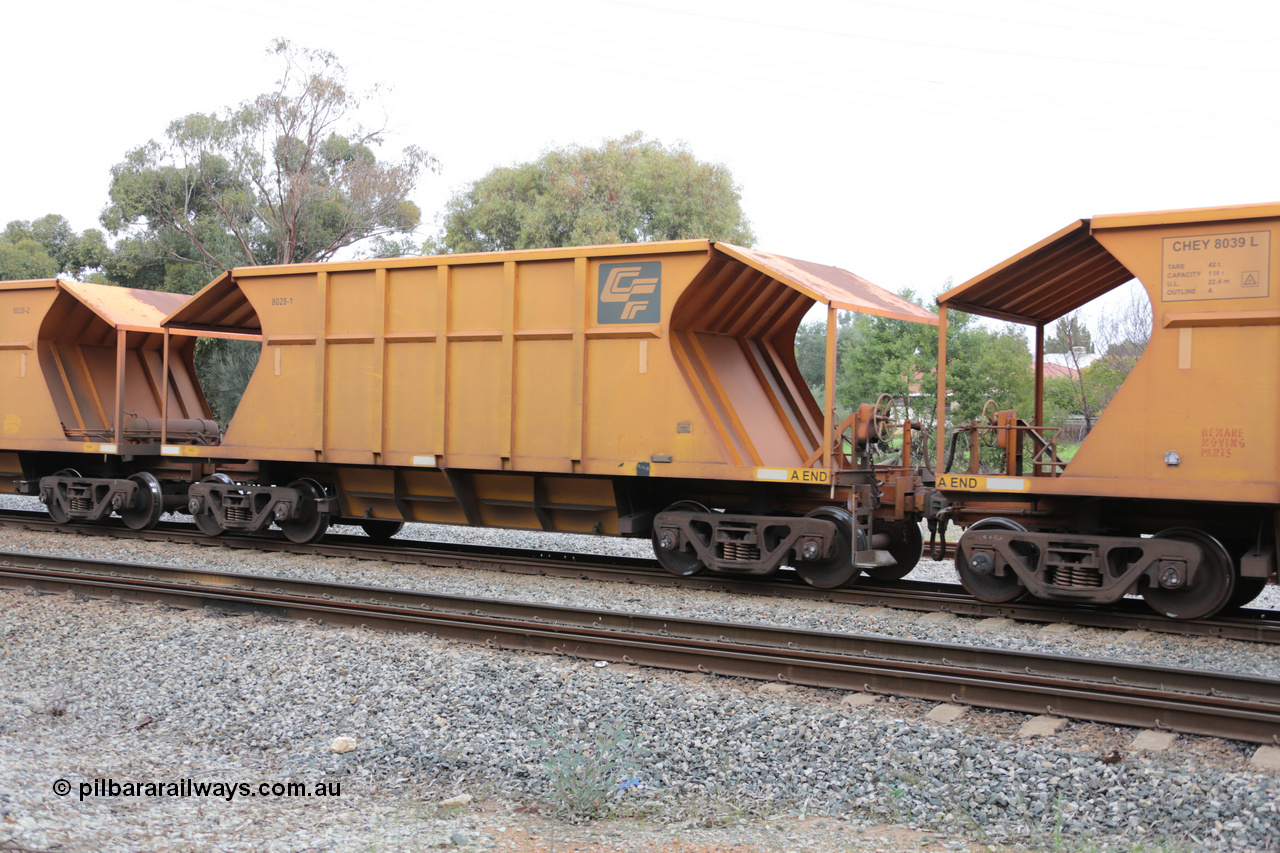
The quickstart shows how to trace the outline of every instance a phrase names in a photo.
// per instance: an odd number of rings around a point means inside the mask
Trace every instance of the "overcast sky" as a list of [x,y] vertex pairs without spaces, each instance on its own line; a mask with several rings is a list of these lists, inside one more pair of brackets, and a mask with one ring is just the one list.
[[281,68],[266,49],[277,35],[338,54],[355,89],[384,84],[381,106],[391,127],[386,154],[415,143],[438,156],[444,171],[424,177],[418,195],[426,236],[448,195],[495,167],[531,160],[550,145],[593,144],[637,129],[666,143],[686,142],[695,155],[730,167],[762,250],[849,269],[885,287],[937,294],[949,278],[958,284],[1078,218],[1100,214],[1280,200],[1277,95],[1280,90],[1280,3],[1275,0],[865,0],[766,2],[751,0],[369,0],[334,2],[291,0],[74,0],[58,3],[23,3],[6,10],[2,222],[62,213],[77,231],[97,226],[113,165],[185,113],[217,111],[270,89]]

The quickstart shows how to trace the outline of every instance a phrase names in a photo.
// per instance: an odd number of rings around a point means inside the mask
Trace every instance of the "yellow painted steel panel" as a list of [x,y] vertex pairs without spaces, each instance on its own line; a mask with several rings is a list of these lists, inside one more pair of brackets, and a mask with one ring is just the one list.
[[521,476],[486,474],[478,474],[472,477],[481,523],[488,526],[527,528],[533,528],[541,526],[534,509],[535,488],[534,478],[530,476]]
[[[1272,250],[1262,254],[1258,245],[1239,247],[1239,222],[1203,222],[1160,224],[1098,232],[1097,239],[1144,283],[1153,308],[1153,329],[1146,350],[1064,472],[1064,478],[1110,478],[1174,484],[1196,483],[1205,500],[1239,500],[1239,485],[1265,485],[1280,480],[1280,446],[1274,425],[1280,417],[1280,401],[1274,392],[1280,360],[1280,327],[1266,325],[1172,328],[1164,324],[1165,313],[1185,312],[1191,295],[1196,312],[1234,314],[1242,311],[1280,310],[1280,288],[1242,288],[1240,260],[1259,266],[1256,274],[1261,281],[1278,281],[1280,261]],[[1251,221],[1250,232],[1267,231],[1267,246],[1275,246],[1280,219]],[[1170,274],[1197,270],[1203,274],[1188,288]],[[1217,269],[1228,284],[1213,291],[1206,279]],[[1165,462],[1170,452],[1177,454],[1177,466]],[[1173,253],[1174,244],[1189,248]],[[1198,286],[1198,295],[1185,292]]]
[[233,417],[225,433],[223,444],[261,448],[269,459],[273,450],[312,450],[319,442],[318,398],[322,385],[317,382],[317,362],[324,333],[322,322],[324,304],[320,297],[316,275],[286,274],[238,281],[238,285],[256,312],[264,339],[263,353],[240,402],[236,415],[247,413],[249,417]]
[[453,280],[450,288],[449,315],[449,331],[486,331],[501,330],[503,322],[504,294],[504,266],[501,262],[486,265],[458,267],[452,270]]
[[526,263],[520,267],[517,287],[516,316],[516,327],[523,330],[560,330],[571,333],[580,322],[580,317],[576,323],[573,312],[575,282],[573,277],[574,260],[564,260]]
[[617,533],[617,512],[612,483],[608,479],[590,478],[545,477],[540,480],[542,496],[555,529],[582,532]]
[[428,455],[443,451],[442,438],[436,431],[443,400],[436,384],[436,354],[444,345],[437,342],[400,342],[387,345],[386,406],[384,416],[386,444],[385,453],[402,453],[411,456]]
[[322,307],[317,294],[316,279],[315,275],[281,275],[275,277],[252,279],[237,282],[252,305],[260,320],[263,334],[267,336],[315,336],[321,333],[320,312]]
[[382,329],[381,298],[376,288],[374,270],[334,274],[328,277],[328,333],[332,335],[357,334],[372,335]]
[[510,400],[502,397],[500,384],[502,373],[510,371],[510,366],[502,363],[500,343],[491,341],[453,341],[448,346],[448,389],[446,456],[454,454],[477,457],[489,457],[491,466],[498,467],[503,436],[504,413],[509,409]]
[[1095,217],[1093,223],[1096,230],[1173,224],[1210,223],[1280,217],[1280,204],[1270,203],[1203,208],[1184,209],[1128,214],[1115,214]]
[[467,524],[467,518],[463,509],[456,500],[445,474],[437,470],[416,470],[410,469],[397,472],[403,503],[408,509],[407,516],[409,520],[431,523]]
[[158,327],[164,316],[184,303],[188,297],[182,294],[120,287],[108,285],[74,282],[60,282],[59,287],[111,326]]
[[382,518],[400,518],[401,512],[395,501],[396,473],[392,468],[350,467],[339,470],[338,479],[341,486],[340,496],[344,502],[342,509],[344,515],[351,518],[373,517]]
[[638,367],[639,340],[592,340],[587,343],[586,424],[585,455],[598,460],[649,461],[652,455],[668,455],[677,459],[674,446],[679,422],[691,424],[693,458],[680,458],[681,462],[721,462],[723,457],[713,439],[698,405],[682,379],[669,364],[655,364],[651,358],[648,373],[640,374]]
[[753,356],[745,350],[738,339],[720,335],[696,334],[697,338],[727,398],[732,404],[758,458],[752,463],[770,466],[795,467],[803,464],[804,459],[793,443],[779,414],[771,405],[767,392],[767,386],[760,382],[750,363]]
[[37,349],[41,324],[57,295],[54,282],[30,282],[31,287],[22,287],[14,283],[0,290],[0,339],[4,344],[0,349],[0,429],[6,441],[39,440],[63,436],[59,417],[51,400]]
[[437,293],[439,275],[435,267],[388,270],[387,320],[386,331],[389,335],[412,333],[436,333],[440,327],[440,319],[437,313],[438,298]]
[[[264,450],[293,450],[301,448],[309,452],[315,437],[316,386],[314,381],[316,369],[316,347],[312,345],[263,345],[264,354],[249,382],[237,410],[224,435],[223,445],[257,448]],[[241,412],[253,415],[249,417],[239,417]]]
[[582,425],[574,419],[573,394],[573,366],[574,350],[572,340],[527,340],[517,342],[515,352],[514,398],[515,402],[514,422],[516,426],[511,455],[515,459],[529,457],[544,460],[568,460],[572,454],[572,438]]
[[372,344],[330,345],[327,355],[325,398],[326,402],[326,448],[356,451],[381,452],[381,437],[378,430],[380,420],[374,416],[380,411],[382,382],[380,354]]

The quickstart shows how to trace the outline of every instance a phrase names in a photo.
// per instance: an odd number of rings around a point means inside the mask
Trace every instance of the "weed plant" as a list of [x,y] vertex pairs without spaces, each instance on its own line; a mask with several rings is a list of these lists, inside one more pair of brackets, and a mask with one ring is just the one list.
[[573,822],[586,822],[610,813],[623,788],[636,777],[640,761],[649,752],[637,745],[634,737],[627,731],[621,720],[603,725],[594,735],[585,736],[580,731],[569,739],[559,738],[534,741],[532,745],[548,750],[550,754],[542,763],[550,784],[554,808],[559,815]]

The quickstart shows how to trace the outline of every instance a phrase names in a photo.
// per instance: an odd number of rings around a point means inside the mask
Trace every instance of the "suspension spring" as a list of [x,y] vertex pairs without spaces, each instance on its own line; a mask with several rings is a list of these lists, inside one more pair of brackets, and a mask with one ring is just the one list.
[[730,542],[720,542],[720,559],[728,561],[758,561],[760,557],[760,549],[757,545],[740,542]]
[[1054,567],[1050,567],[1048,571],[1048,582],[1053,585],[1063,587],[1098,588],[1102,586],[1102,578],[1100,572],[1093,568],[1083,566],[1062,565]]
[[227,505],[225,508],[225,513],[229,522],[248,522],[252,520],[254,514],[250,506],[243,506]]

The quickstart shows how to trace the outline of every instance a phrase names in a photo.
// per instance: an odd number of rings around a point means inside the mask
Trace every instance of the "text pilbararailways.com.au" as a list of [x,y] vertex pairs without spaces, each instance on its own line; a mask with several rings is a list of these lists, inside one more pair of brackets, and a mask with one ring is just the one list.
[[123,797],[176,798],[220,798],[229,802],[239,798],[278,798],[341,797],[341,781],[323,781],[312,784],[294,781],[253,783],[247,782],[194,780],[189,778],[175,781],[151,780],[141,781],[135,780],[119,781],[112,778],[98,778],[79,782],[75,786],[67,779],[56,779],[52,786],[55,794],[62,797],[78,790],[79,801],[83,801],[87,798]]

